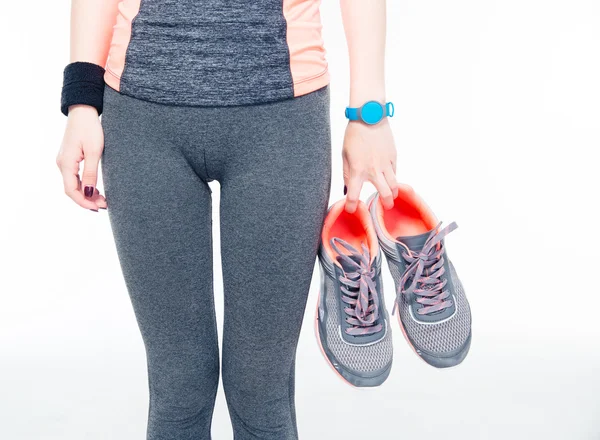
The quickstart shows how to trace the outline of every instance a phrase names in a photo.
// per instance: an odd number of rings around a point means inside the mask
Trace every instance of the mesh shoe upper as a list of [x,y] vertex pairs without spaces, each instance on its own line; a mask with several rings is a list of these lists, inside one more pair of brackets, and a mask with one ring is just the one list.
[[331,206],[324,225],[319,253],[319,258],[321,273],[321,287],[317,315],[317,330],[324,353],[331,365],[350,383],[357,386],[378,386],[387,378],[391,366],[393,351],[389,316],[385,307],[381,274],[382,256],[367,208],[363,203],[356,214],[349,214],[344,211],[344,200]]
[[382,316],[382,330],[377,341],[362,344],[358,341],[354,343],[350,343],[342,337],[341,324],[343,318],[340,305],[340,291],[334,279],[322,271],[322,277],[323,281],[321,302],[319,310],[323,304],[325,315],[319,318],[324,318],[324,332],[321,336],[336,361],[344,367],[359,373],[368,373],[383,369],[392,361],[393,351],[391,333],[387,316]]
[[[451,262],[448,258],[443,238],[457,226],[453,224],[443,230],[434,215],[421,199],[409,188],[400,191],[403,199],[389,213],[384,211],[375,193],[370,200],[370,211],[381,246],[385,253],[389,268],[397,290],[396,305],[402,325],[410,342],[418,353],[427,355],[434,358],[445,358],[456,357],[456,364],[462,360],[461,351],[466,355],[470,342],[471,328],[471,311],[462,285]],[[426,227],[431,230],[414,234],[403,234],[398,232],[407,230],[418,231],[418,227]],[[450,366],[453,361],[442,366]],[[394,209],[402,211],[393,213]],[[406,222],[408,227],[401,223]]]
[[[406,332],[416,349],[428,352],[432,354],[444,354],[453,352],[462,348],[466,342],[471,332],[471,318],[470,307],[465,295],[462,285],[451,262],[450,263],[450,275],[453,286],[453,296],[455,300],[456,312],[449,318],[437,323],[425,324],[414,319],[411,312],[409,300],[403,295],[398,302],[400,317]],[[404,265],[388,258],[388,264],[392,277],[398,286],[404,271]]]

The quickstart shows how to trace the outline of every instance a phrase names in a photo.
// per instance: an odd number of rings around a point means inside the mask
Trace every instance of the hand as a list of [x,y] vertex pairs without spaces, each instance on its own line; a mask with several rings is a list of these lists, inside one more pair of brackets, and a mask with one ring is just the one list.
[[356,210],[360,196],[361,189],[365,181],[370,181],[376,187],[382,201],[384,208],[389,209],[394,206],[394,200],[398,193],[398,184],[396,178],[396,150],[390,126],[387,117],[377,124],[370,126],[360,122],[350,121],[346,129],[343,150],[343,169],[344,180],[347,190],[347,195],[345,208],[347,212],[352,213]]
[[[107,205],[106,200],[96,188],[99,163],[104,146],[104,135],[96,109],[86,105],[75,105],[70,107],[67,125],[61,147],[56,159],[56,163],[62,173],[65,193],[80,206],[97,212],[100,209],[106,209]],[[81,179],[79,175],[79,166],[81,161],[85,161]]]

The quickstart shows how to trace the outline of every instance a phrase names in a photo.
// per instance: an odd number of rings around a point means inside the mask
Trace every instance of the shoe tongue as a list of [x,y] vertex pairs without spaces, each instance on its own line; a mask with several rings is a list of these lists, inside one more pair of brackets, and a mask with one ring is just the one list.
[[[336,258],[342,267],[346,272],[351,272],[356,271],[356,266],[353,265],[338,255]],[[349,255],[348,257],[352,260],[359,264],[360,264],[360,260],[357,256]]]
[[410,250],[415,251],[421,251],[425,244],[425,243],[433,230],[421,234],[413,236],[397,236],[397,240],[407,246]]

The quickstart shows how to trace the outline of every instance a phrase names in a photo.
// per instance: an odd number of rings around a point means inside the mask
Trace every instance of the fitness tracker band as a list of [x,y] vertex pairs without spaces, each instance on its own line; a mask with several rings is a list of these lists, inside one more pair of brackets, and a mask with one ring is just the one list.
[[345,111],[345,116],[351,121],[361,121],[369,125],[373,125],[378,123],[385,117],[392,117],[394,114],[394,106],[392,102],[389,102],[384,105],[376,101],[369,101],[360,107],[356,108],[347,107]]

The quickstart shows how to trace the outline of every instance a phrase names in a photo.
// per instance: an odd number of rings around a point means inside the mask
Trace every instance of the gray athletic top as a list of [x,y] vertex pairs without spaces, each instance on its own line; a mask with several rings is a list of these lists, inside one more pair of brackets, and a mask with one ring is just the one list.
[[319,9],[320,0],[122,0],[119,6],[106,69],[105,80],[110,87],[124,94],[144,100],[175,105],[208,106],[246,105],[291,98],[311,92],[328,84],[329,78],[322,39]]

